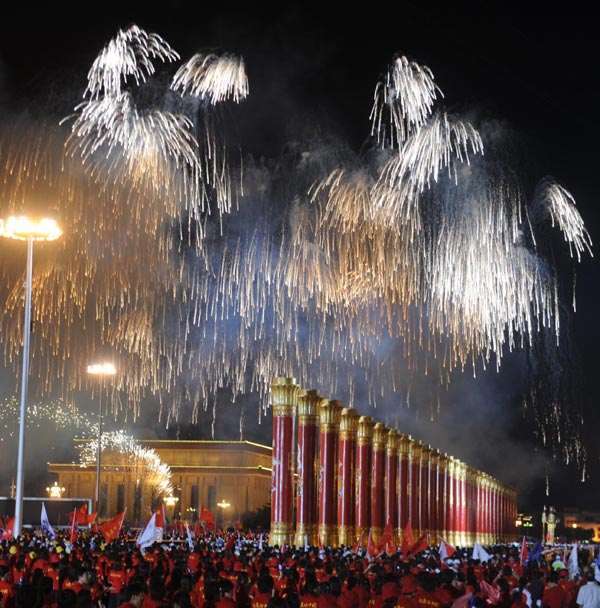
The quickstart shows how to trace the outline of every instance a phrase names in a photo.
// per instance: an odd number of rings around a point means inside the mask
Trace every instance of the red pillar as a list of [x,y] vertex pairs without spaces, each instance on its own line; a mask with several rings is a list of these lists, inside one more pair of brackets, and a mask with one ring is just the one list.
[[447,470],[448,466],[448,455],[440,452],[438,470],[439,482],[438,505],[438,522],[439,534],[444,540],[448,540],[447,517],[447,513],[449,509],[448,494],[448,474]]
[[320,456],[319,479],[319,519],[318,534],[324,546],[334,546],[338,545],[337,532],[337,473],[338,457],[337,453],[339,440],[339,428],[342,406],[338,401],[323,399],[319,408],[320,426]]
[[366,547],[369,529],[371,525],[370,516],[370,478],[372,463],[371,453],[372,451],[372,436],[374,423],[370,417],[362,415],[359,419],[357,435],[356,468],[356,535],[362,538],[361,544]]
[[298,387],[294,378],[276,377],[271,387],[273,414],[272,492],[271,499],[271,524],[269,541],[271,545],[280,545],[284,543],[291,543],[293,539],[293,523],[294,471],[295,460],[294,455],[294,426]]
[[373,538],[377,544],[379,540],[385,524],[384,519],[385,514],[384,495],[385,450],[386,446],[386,437],[388,429],[381,423],[376,423],[373,430],[372,455],[371,488],[371,526]]
[[397,494],[398,510],[397,527],[396,531],[398,540],[401,542],[403,532],[410,517],[410,489],[411,451],[412,441],[410,435],[400,435],[399,441],[398,458],[398,490]]
[[410,476],[410,517],[413,534],[417,537],[422,534],[421,523],[421,504],[420,506],[421,494],[420,484],[421,478],[421,460],[422,444],[418,441],[412,440]]
[[356,542],[355,525],[355,465],[357,434],[359,414],[354,408],[344,408],[341,413],[340,424],[340,434],[338,476],[338,510],[337,514],[338,532],[338,541],[340,545],[351,546]]
[[422,445],[421,452],[420,481],[420,526],[421,534],[430,529],[429,514],[430,466],[429,458],[430,460],[431,447],[427,445]]
[[481,542],[488,544],[489,542],[490,531],[489,520],[489,480],[488,476],[484,472],[483,476],[482,491],[482,497],[483,507],[482,511],[483,521],[483,537]]
[[460,545],[460,539],[458,531],[459,526],[458,511],[459,505],[458,503],[459,499],[457,496],[458,485],[456,475],[457,462],[453,457],[449,457],[448,468],[449,509],[448,512],[448,541],[453,545]]
[[431,535],[431,542],[438,544],[439,542],[440,533],[438,515],[439,489],[439,460],[440,454],[438,450],[432,450],[429,459],[430,468],[429,475],[429,499],[428,503],[429,519],[429,527]]
[[[399,438],[397,433],[394,429],[390,429],[387,434],[386,439],[386,451],[385,474],[384,484],[385,488],[385,511],[384,518],[386,527],[389,521],[393,530],[396,526],[398,518],[398,496],[399,492],[398,473],[398,452]],[[394,533],[394,540],[392,544],[396,546],[396,536]]]
[[298,397],[298,453],[296,527],[295,544],[303,547],[307,542],[312,545],[317,544],[318,505],[317,484],[317,457],[319,424],[318,409],[321,399],[317,390],[300,390]]
[[476,497],[475,501],[476,507],[476,515],[475,538],[478,542],[482,543],[482,486],[481,473],[478,471],[476,471],[475,476],[475,492]]

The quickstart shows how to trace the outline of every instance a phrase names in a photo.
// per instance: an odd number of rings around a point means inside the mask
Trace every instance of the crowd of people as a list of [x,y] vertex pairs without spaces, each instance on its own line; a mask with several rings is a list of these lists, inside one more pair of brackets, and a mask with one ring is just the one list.
[[62,538],[51,540],[38,530],[0,543],[0,608],[357,608],[486,608],[490,605],[508,608],[600,608],[600,575],[593,549],[586,548],[579,551],[577,576],[565,567],[563,553],[549,548],[538,558],[522,564],[518,545],[488,546],[489,560],[474,559],[470,549],[459,549],[442,560],[437,549],[430,547],[413,556],[399,551],[368,556],[365,549],[269,546],[266,538],[243,532],[207,533],[192,539],[170,539],[143,549],[137,548],[134,536],[123,529],[119,537],[107,545],[97,533],[82,534],[72,546]]

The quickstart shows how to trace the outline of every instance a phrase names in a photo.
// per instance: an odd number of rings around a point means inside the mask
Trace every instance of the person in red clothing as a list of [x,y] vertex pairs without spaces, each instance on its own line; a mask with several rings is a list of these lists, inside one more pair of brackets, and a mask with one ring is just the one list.
[[308,577],[305,583],[304,589],[300,601],[300,608],[317,608],[318,604],[317,585],[316,580],[312,577]]
[[420,585],[421,587],[417,592],[414,599],[414,603],[417,608],[444,608],[442,603],[435,594],[437,586],[435,577],[428,573],[423,573],[420,577]]
[[236,608],[233,598],[234,585],[230,580],[226,579],[221,579],[219,584],[220,588],[220,592],[221,598],[217,603],[217,608]]
[[542,597],[542,608],[567,608],[567,595],[563,588],[558,584],[559,578],[559,573],[555,570],[548,572],[546,585]]
[[5,561],[4,564],[0,566],[0,605],[3,608],[12,608],[14,605],[16,593],[13,584],[8,582],[9,568]]
[[144,601],[145,595],[144,590],[142,586],[135,583],[131,583],[126,587],[125,596],[125,601],[119,605],[119,608],[141,608]]
[[272,577],[267,574],[262,574],[257,581],[257,586],[258,592],[252,597],[251,608],[267,608],[269,601],[273,596],[274,582]]
[[337,600],[338,608],[359,608],[359,598],[355,590],[356,590],[358,583],[357,579],[353,576],[349,576],[346,581],[341,593]]

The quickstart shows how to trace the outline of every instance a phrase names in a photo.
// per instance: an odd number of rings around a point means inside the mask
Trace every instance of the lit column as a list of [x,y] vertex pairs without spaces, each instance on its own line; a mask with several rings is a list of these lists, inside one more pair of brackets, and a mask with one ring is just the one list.
[[384,483],[385,453],[387,429],[383,423],[376,423],[373,430],[372,457],[371,494],[371,527],[374,540],[378,543],[385,524],[384,519]]
[[429,484],[430,470],[430,460],[431,447],[424,444],[421,449],[420,483],[420,535],[430,528],[429,515],[429,492],[430,488]]
[[295,541],[296,546],[303,547],[307,542],[312,545],[317,545],[318,508],[317,481],[316,469],[317,465],[318,431],[319,427],[318,410],[321,398],[317,390],[300,390],[298,394],[298,441],[296,530]]
[[397,535],[401,542],[403,532],[410,517],[410,465],[412,441],[410,435],[400,435],[399,441],[398,460],[398,490],[397,494],[398,506]]
[[99,517],[105,515],[100,509],[100,487],[101,465],[102,443],[102,395],[104,388],[104,378],[107,376],[112,376],[117,372],[113,363],[103,363],[101,364],[87,365],[87,373],[100,378],[98,421],[97,450],[95,497],[95,507]]
[[342,406],[339,401],[323,399],[319,408],[320,426],[321,431],[320,438],[319,496],[319,522],[318,533],[323,546],[337,546],[337,540],[337,472],[338,460],[337,453],[339,438],[339,429]]
[[291,543],[293,538],[294,456],[294,425],[298,391],[299,387],[294,378],[276,377],[271,386],[273,414],[272,494],[271,501],[271,522],[269,544],[281,546],[285,543]]
[[458,467],[457,476],[459,484],[459,490],[458,490],[460,499],[459,518],[460,525],[459,527],[461,543],[462,547],[468,545],[466,537],[467,529],[466,504],[466,464],[458,460]]
[[475,538],[478,542],[482,542],[482,496],[482,484],[481,473],[477,470],[475,473],[475,497],[476,513],[475,520],[476,518],[475,529]]
[[492,493],[492,513],[493,517],[492,521],[493,525],[492,533],[493,537],[491,543],[497,543],[499,539],[499,528],[498,521],[499,511],[498,488],[498,482],[494,478],[493,482]]
[[476,517],[477,513],[476,492],[476,471],[473,467],[467,466],[466,472],[467,494],[467,543],[472,546],[476,538]]
[[420,512],[421,488],[420,484],[421,476],[421,459],[422,445],[418,440],[413,440],[411,447],[410,487],[410,514],[411,526],[414,536],[417,537],[421,535],[423,531],[421,527],[421,510]]
[[438,543],[440,534],[438,515],[439,487],[439,462],[440,454],[438,450],[432,449],[429,458],[429,485],[428,500],[429,526],[432,542]]
[[484,472],[482,475],[482,538],[481,542],[487,545],[490,531],[489,528],[489,480],[486,474]]
[[439,457],[438,472],[439,480],[438,501],[438,520],[439,534],[445,541],[448,537],[447,520],[447,513],[449,509],[448,496],[448,486],[447,482],[448,476],[447,472],[448,464],[448,457],[446,453],[440,453]]
[[356,448],[359,414],[354,408],[344,408],[341,413],[339,437],[338,507],[337,519],[338,527],[338,541],[340,545],[351,546],[356,542],[355,525],[355,468]]
[[455,472],[456,470],[456,461],[452,456],[448,456],[447,481],[448,505],[447,516],[447,539],[449,543],[455,546],[459,544],[459,539],[457,531],[457,507],[458,509],[456,492],[457,488]]
[[15,509],[13,532],[15,538],[21,534],[23,522],[24,468],[24,458],[27,396],[28,388],[31,315],[33,257],[33,241],[49,241],[58,239],[62,233],[53,219],[44,219],[37,221],[33,221],[26,217],[10,217],[5,220],[0,219],[0,236],[16,240],[27,241],[27,262],[26,269],[23,350],[19,428]]
[[361,544],[366,545],[368,532],[371,524],[370,519],[370,479],[372,460],[372,436],[374,423],[371,417],[365,416],[359,418],[357,437],[356,466],[356,515],[356,535],[362,538]]
[[[386,457],[384,482],[385,492],[385,512],[384,517],[386,527],[389,521],[393,531],[395,527],[398,517],[398,496],[399,492],[398,475],[398,434],[394,429],[390,429],[387,434],[386,439]],[[396,537],[394,534],[394,546],[396,543]]]

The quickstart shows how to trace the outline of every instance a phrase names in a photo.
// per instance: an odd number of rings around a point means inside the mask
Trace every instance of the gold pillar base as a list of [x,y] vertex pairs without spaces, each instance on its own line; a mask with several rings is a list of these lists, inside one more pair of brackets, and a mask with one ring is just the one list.
[[308,541],[309,546],[316,546],[318,543],[318,533],[316,524],[312,524],[298,523],[296,527],[295,539],[294,542],[297,547],[304,547]]
[[333,524],[318,524],[318,535],[320,540],[324,547],[338,547],[338,529],[337,525]]
[[353,547],[356,542],[357,538],[355,526],[349,525],[339,525],[338,528],[338,542],[340,546],[342,545],[350,547]]
[[269,538],[269,545],[272,546],[279,545],[277,546],[282,547],[284,543],[291,544],[293,536],[293,524],[290,522],[271,522]]
[[355,526],[355,535],[356,539],[360,541],[359,547],[366,548],[368,540],[369,527]]
[[376,546],[379,544],[381,537],[383,533],[383,528],[381,527],[373,527],[372,529],[371,527],[371,532],[373,540]]

